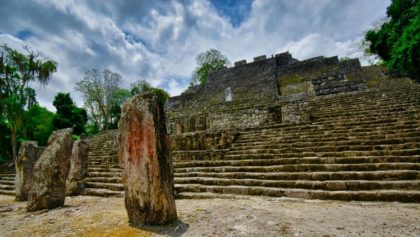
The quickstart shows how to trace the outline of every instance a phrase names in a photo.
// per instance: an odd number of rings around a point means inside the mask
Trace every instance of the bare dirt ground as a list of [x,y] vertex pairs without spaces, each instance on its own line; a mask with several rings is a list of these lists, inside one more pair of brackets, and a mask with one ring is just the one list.
[[257,197],[242,197],[231,199],[181,200],[176,201],[179,220],[168,227],[150,227],[134,228],[129,226],[123,198],[103,198],[82,196],[71,198],[67,198],[65,207],[52,210],[29,213],[25,210],[26,202],[15,202],[13,196],[0,195],[0,236],[118,236],[264,236],[357,236],[420,236],[420,204],[385,203],[381,202],[351,202],[306,200]]

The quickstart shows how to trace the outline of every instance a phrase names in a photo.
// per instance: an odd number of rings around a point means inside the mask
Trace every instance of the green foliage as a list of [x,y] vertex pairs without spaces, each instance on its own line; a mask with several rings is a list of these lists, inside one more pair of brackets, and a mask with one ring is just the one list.
[[5,54],[0,57],[0,111],[7,120],[11,135],[10,137],[12,149],[12,156],[14,161],[17,154],[17,138],[18,134],[22,129],[22,122],[24,115],[25,105],[29,108],[36,104],[35,95],[35,91],[29,87],[29,83],[36,80],[45,85],[50,80],[52,75],[57,70],[57,63],[51,60],[41,58],[40,54],[32,51],[26,47],[27,55],[21,53],[5,45],[1,45],[0,48]]
[[391,4],[387,9],[388,20],[382,24],[379,28],[368,31],[365,36],[365,40],[370,43],[368,51],[379,55],[389,69],[398,73],[404,76],[409,76],[420,81],[420,1],[416,0],[393,0]]
[[100,132],[100,126],[99,128],[98,124],[94,123],[88,123],[85,127],[85,131],[88,137],[91,138],[91,137],[99,132]]
[[170,96],[169,95],[166,91],[160,88],[152,88],[151,93],[152,93],[157,96],[158,100],[163,104],[165,104],[168,100]]
[[111,116],[110,129],[114,129],[118,128],[118,123],[120,118],[121,112],[121,107],[124,102],[129,98],[131,94],[129,90],[128,89],[120,88],[116,91],[115,96],[115,100],[113,105],[111,109]]
[[161,88],[151,86],[148,82],[144,80],[140,80],[140,81],[131,84],[131,95],[134,95],[138,93],[142,93],[149,92],[157,96],[158,100],[163,104],[165,104],[169,98],[170,97],[168,93],[164,90]]
[[190,85],[204,84],[207,82],[208,78],[208,74],[211,72],[221,69],[230,65],[228,58],[219,51],[215,49],[211,49],[201,53],[196,57],[196,60],[197,66],[193,73],[192,78],[192,82],[191,80]]
[[347,57],[341,57],[340,59],[339,57],[339,62],[343,62],[351,60],[351,58]]
[[131,87],[130,92],[132,96],[139,93],[149,92],[151,91],[153,87],[148,82],[144,80],[141,80],[137,82],[131,84]]
[[55,97],[53,103],[57,110],[56,114],[53,119],[53,124],[56,129],[60,129],[72,127],[74,134],[79,135],[84,132],[84,128],[87,122],[87,113],[85,109],[76,107],[69,93],[58,93]]
[[78,135],[73,134],[72,136],[72,140],[75,141],[80,140],[80,136]]
[[0,153],[0,161],[3,160],[10,160],[12,157],[11,151],[12,149],[10,141],[11,138],[10,137],[11,132],[7,121],[4,116],[1,116],[0,114],[0,148],[1,146]]
[[49,111],[45,108],[38,105],[34,105],[25,113],[25,117],[24,122],[26,132],[25,139],[28,140],[37,141],[39,145],[44,146],[46,145],[49,137],[54,130],[55,129],[53,125],[54,113]]

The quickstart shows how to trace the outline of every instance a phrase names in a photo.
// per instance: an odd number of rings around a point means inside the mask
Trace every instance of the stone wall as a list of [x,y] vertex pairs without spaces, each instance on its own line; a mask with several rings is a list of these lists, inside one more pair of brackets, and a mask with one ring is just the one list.
[[236,62],[232,68],[225,68],[211,73],[207,84],[191,87],[185,92],[179,96],[170,98],[166,106],[168,129],[169,134],[178,134],[217,130],[250,128],[282,123],[303,123],[311,121],[311,100],[315,97],[367,89],[366,77],[358,59],[353,59],[340,62],[337,57],[318,57],[302,61],[295,59],[287,52],[267,58],[263,56],[257,56],[251,64],[243,60]]
[[186,150],[204,150],[225,149],[230,147],[230,145],[235,139],[237,135],[237,131],[233,130],[223,130],[217,131],[205,131],[172,135],[170,141],[171,142],[170,146],[172,150],[176,150],[178,147],[182,147]]
[[280,96],[286,96],[305,93],[307,94],[319,96],[344,92],[348,92],[366,89],[366,77],[363,72],[360,63],[358,59],[353,59],[340,62],[337,57],[326,58],[322,57],[316,57],[318,58],[309,59],[304,61],[291,63],[278,69],[277,74],[277,80]]

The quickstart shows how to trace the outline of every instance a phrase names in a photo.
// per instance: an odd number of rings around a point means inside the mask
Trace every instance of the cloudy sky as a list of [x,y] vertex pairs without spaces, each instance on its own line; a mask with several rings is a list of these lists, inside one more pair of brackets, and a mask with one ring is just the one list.
[[251,62],[253,57],[265,54],[269,55],[289,50],[295,58],[300,60],[318,56],[358,57],[358,53],[354,51],[354,44],[358,42],[364,32],[385,15],[386,7],[390,4],[390,0],[246,0],[239,1],[227,0],[202,1],[198,0],[173,1],[119,0],[100,1],[94,0],[0,0],[0,42],[19,50],[25,45],[42,52],[46,56],[58,62],[59,67],[49,84],[45,87],[34,86],[37,91],[37,98],[41,105],[53,110],[52,101],[56,93],[60,91],[69,92],[80,107],[83,103],[80,95],[74,89],[75,83],[81,79],[86,71],[91,68],[108,69],[120,73],[123,77],[123,86],[128,87],[130,83],[142,79],[167,90],[172,96],[181,93],[187,86],[194,68],[196,55],[211,48],[217,48],[233,62],[245,59]]

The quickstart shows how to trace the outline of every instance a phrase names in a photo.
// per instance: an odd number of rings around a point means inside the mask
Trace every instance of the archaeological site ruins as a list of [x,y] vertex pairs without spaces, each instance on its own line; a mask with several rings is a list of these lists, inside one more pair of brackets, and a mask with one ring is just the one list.
[[[275,55],[255,57],[253,62],[239,61],[233,67],[221,69],[210,74],[208,84],[189,87],[182,95],[171,97],[165,106],[166,124],[170,154],[166,163],[159,163],[164,169],[173,169],[175,198],[189,198],[194,199],[243,195],[364,201],[420,202],[420,85],[408,79],[396,79],[376,66],[362,67],[358,59],[340,61],[337,57],[318,57],[300,61],[287,52]],[[140,145],[127,135],[131,130],[125,128],[120,131],[114,130],[105,131],[90,139],[87,172],[71,173],[72,192],[83,195],[104,196],[124,196],[122,177],[126,177],[128,170],[124,171],[118,157],[120,136],[128,146]],[[43,159],[45,165],[47,155],[37,155],[36,144],[22,145],[22,156],[26,154],[26,158],[17,162],[18,174],[13,167],[2,167],[0,179],[0,194],[17,195],[17,200],[33,200],[43,193],[28,193],[25,176],[20,171],[22,165],[27,170],[35,170],[35,180],[39,178],[36,173],[48,169],[41,164],[34,165],[34,159]],[[45,205],[62,205],[63,199],[61,189],[58,200],[31,205],[33,211]],[[64,145],[51,152],[71,152],[67,137]],[[167,218],[177,217],[174,205]],[[54,186],[64,185],[62,176]],[[124,160],[126,167],[134,161]],[[167,191],[172,191],[172,187],[161,187]],[[152,131],[150,139],[161,139],[154,136]],[[149,180],[139,176],[137,180]],[[164,202],[174,203],[170,198]],[[130,170],[139,171],[130,166]]]

